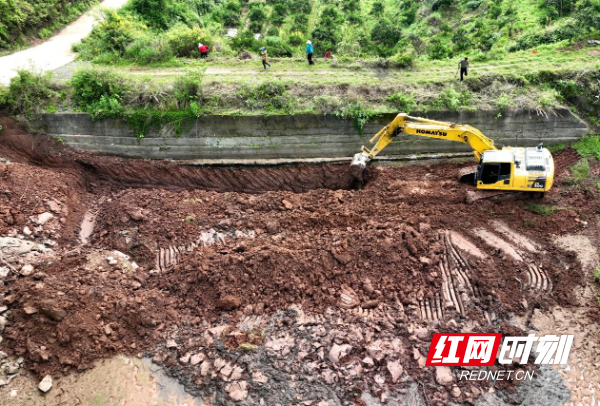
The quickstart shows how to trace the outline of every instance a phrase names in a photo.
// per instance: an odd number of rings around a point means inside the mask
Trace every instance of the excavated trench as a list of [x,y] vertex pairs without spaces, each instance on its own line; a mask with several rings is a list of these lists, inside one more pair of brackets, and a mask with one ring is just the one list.
[[317,189],[342,190],[360,189],[369,177],[369,173],[357,177],[347,164],[332,165],[328,164],[306,164],[263,167],[238,167],[210,168],[187,165],[149,161],[135,161],[108,164],[78,159],[76,163],[82,166],[85,174],[94,179],[124,188],[158,188],[175,191],[184,190],[202,190],[220,192],[233,192],[257,194],[274,191],[301,193]]

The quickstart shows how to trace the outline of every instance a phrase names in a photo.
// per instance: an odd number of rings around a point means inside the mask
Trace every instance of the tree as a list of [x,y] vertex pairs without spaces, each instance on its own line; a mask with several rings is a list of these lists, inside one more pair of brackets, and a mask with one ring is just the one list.
[[376,17],[381,17],[385,11],[385,7],[383,2],[378,0],[373,3],[371,9],[370,14]]
[[386,21],[379,21],[375,26],[371,32],[371,38],[375,43],[383,45],[387,47],[394,47],[401,38],[401,34],[400,30],[392,25]]

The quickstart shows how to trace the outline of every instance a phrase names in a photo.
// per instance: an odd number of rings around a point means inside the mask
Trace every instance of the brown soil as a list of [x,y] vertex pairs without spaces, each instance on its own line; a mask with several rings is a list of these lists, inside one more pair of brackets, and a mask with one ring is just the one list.
[[[394,337],[407,351],[396,356],[412,382],[421,382],[431,404],[448,403],[451,391],[437,391],[434,371],[420,367],[412,348],[426,356],[431,333],[459,331],[514,332],[508,321],[512,313],[527,317],[535,308],[575,305],[574,291],[583,277],[574,254],[558,250],[550,243],[552,235],[579,230],[582,222],[598,213],[598,200],[587,192],[564,186],[568,167],[578,159],[571,149],[556,153],[557,185],[545,198],[549,203],[574,208],[543,217],[524,210],[524,201],[483,201],[468,206],[463,200],[470,187],[454,180],[460,164],[438,164],[430,166],[371,167],[365,175],[366,185],[358,189],[346,165],[313,165],[264,168],[199,168],[167,162],[138,161],[92,156],[72,151],[42,137],[32,137],[8,119],[0,119],[5,131],[0,138],[0,156],[12,161],[0,165],[0,235],[17,235],[30,228],[36,241],[57,240],[52,253],[35,261],[36,273],[30,276],[7,275],[3,303],[9,305],[10,313],[2,345],[14,354],[25,356],[25,366],[40,376],[90,368],[95,360],[119,353],[156,352],[155,361],[176,369],[177,359],[198,348],[214,348],[213,339],[198,342],[210,328],[222,324],[234,325],[250,317],[275,317],[276,323],[237,333],[230,328],[215,334],[214,340],[225,337],[225,349],[232,352],[243,343],[269,348],[259,330],[265,329],[274,336],[299,322],[297,317],[285,312],[293,305],[305,313],[355,324],[362,337]],[[498,247],[491,247],[477,237],[476,229],[491,229],[494,219],[545,247],[545,255],[520,252],[525,262],[516,260]],[[440,306],[446,269],[462,269],[466,286],[456,288],[459,306]],[[527,286],[527,260],[544,271],[553,288],[541,293]],[[487,257],[483,259],[450,244],[445,229],[464,235]],[[80,244],[79,227],[87,211],[97,213],[95,228],[88,245]],[[213,382],[188,368],[178,374],[199,394]],[[361,394],[364,379],[338,384],[337,394],[348,401]],[[110,266],[106,259],[114,249],[126,253],[141,267],[135,269],[124,259]],[[346,366],[364,358],[367,351],[351,341],[353,349],[344,362]],[[42,225],[33,224],[40,214],[53,211],[55,218]],[[162,347],[167,339],[175,339],[178,349],[173,353]],[[344,335],[330,338],[329,346],[355,334],[345,330]],[[462,400],[476,398],[461,381]],[[387,369],[378,364],[364,375],[376,380],[378,368]],[[359,310],[372,315],[371,319],[352,313]],[[426,328],[418,341],[414,328]],[[332,321],[328,328],[341,329],[341,325]],[[14,266],[31,259],[17,258]],[[425,318],[432,312],[433,324]]]

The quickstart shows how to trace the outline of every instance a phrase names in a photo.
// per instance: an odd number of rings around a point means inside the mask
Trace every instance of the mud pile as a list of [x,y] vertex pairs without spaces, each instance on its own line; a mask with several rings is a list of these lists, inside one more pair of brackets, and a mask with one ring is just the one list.
[[[1,233],[12,240],[1,240],[3,256],[20,274],[6,272],[2,302],[10,308],[2,348],[24,358],[26,367],[41,375],[87,369],[98,359],[118,353],[145,353],[179,377],[190,391],[213,404],[270,402],[316,404],[325,399],[361,404],[372,398],[427,404],[473,402],[488,389],[489,382],[458,382],[451,369],[423,368],[433,332],[521,332],[509,322],[514,314],[526,318],[534,309],[575,303],[574,292],[582,277],[573,254],[549,248],[552,234],[576,229],[598,209],[598,202],[581,191],[560,189],[565,169],[577,159],[569,150],[557,155],[557,186],[546,198],[577,202],[579,211],[563,210],[548,219],[523,210],[523,201],[463,203],[469,187],[454,180],[459,164],[373,168],[366,174],[368,182],[359,190],[347,179],[347,166],[327,165],[240,169],[187,167],[165,162],[133,161],[91,156],[48,146],[46,150],[21,148],[32,140],[13,131],[0,141],[0,155],[10,158],[2,167]],[[84,218],[95,226],[82,242],[81,227]],[[518,397],[510,383],[505,396]],[[19,270],[27,264],[34,268],[25,275]]]

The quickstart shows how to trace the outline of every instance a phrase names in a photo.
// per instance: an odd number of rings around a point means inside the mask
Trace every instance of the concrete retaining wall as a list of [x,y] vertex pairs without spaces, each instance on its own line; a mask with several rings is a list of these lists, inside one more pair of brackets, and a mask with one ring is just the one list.
[[[43,115],[41,125],[48,134],[60,136],[69,146],[89,151],[129,157],[159,159],[248,159],[349,157],[359,151],[361,146],[374,134],[393,119],[393,114],[384,116],[365,125],[364,136],[360,136],[350,120],[343,120],[330,115],[308,115],[257,117],[211,116],[199,118],[186,126],[181,137],[176,137],[173,129],[168,126],[161,128],[151,128],[145,138],[138,140],[134,131],[121,119],[94,121],[85,113],[57,113]],[[560,109],[546,117],[524,111],[513,111],[504,113],[499,118],[496,111],[411,113],[411,115],[472,125],[496,141],[496,145],[531,146],[541,143],[573,142],[588,132],[586,124],[566,109]],[[401,136],[384,151],[386,156],[422,153],[453,152],[469,152],[469,147],[459,143],[413,136]]]

